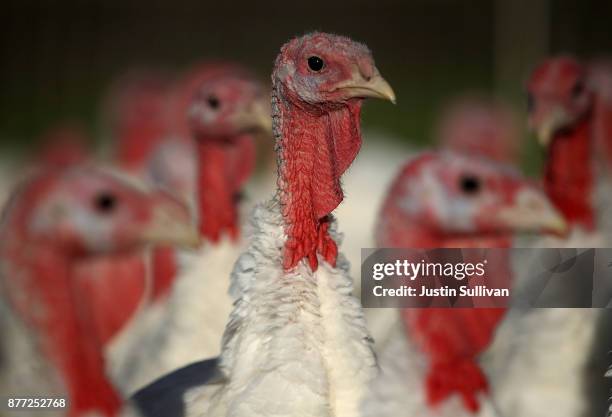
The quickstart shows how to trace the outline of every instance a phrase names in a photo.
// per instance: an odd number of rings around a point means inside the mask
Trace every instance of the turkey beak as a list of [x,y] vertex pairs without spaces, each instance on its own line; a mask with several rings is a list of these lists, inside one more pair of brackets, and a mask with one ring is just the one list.
[[334,90],[343,92],[347,98],[377,98],[390,101],[394,104],[396,103],[396,97],[392,88],[386,80],[382,77],[376,68],[372,77],[367,78],[362,75],[360,71],[355,70],[351,79],[338,84]]
[[568,230],[568,225],[562,214],[555,208],[544,194],[538,191],[531,189],[521,190],[516,196],[514,204],[512,206],[499,210],[496,215],[499,222],[514,230],[526,232],[538,232],[538,231],[562,235],[566,234]]
[[253,101],[250,105],[245,107],[234,116],[234,123],[238,126],[240,130],[249,131],[260,131],[267,134],[272,134],[272,122],[269,96],[264,99],[260,99]]
[[553,135],[568,122],[568,116],[566,111],[561,107],[554,107],[539,125],[535,128],[538,140],[541,146],[546,148],[550,145]]
[[161,202],[153,208],[151,219],[145,227],[142,234],[143,241],[148,244],[165,246],[166,245],[190,248],[197,248],[201,243],[201,239],[196,226],[190,216],[187,208],[176,200],[166,197],[166,201]]

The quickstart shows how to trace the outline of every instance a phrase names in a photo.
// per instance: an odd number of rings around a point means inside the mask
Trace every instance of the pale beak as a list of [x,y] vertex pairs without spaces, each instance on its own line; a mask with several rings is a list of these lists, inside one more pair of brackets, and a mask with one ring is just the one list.
[[242,130],[249,131],[262,131],[263,133],[270,134],[272,133],[272,120],[269,96],[264,99],[260,99],[253,102],[250,106],[246,107],[241,111],[236,113],[232,121]]
[[201,243],[201,238],[196,226],[187,213],[186,209],[180,208],[175,204],[169,204],[163,203],[154,208],[153,217],[142,233],[142,238],[144,243],[160,246],[177,246],[189,248],[197,248]]
[[514,205],[497,211],[495,215],[500,223],[504,224],[515,230],[525,232],[545,232],[560,235],[566,234],[568,230],[568,225],[562,214],[555,208],[547,197],[541,192],[531,189],[527,189],[519,192],[515,199]]
[[545,147],[549,146],[555,133],[568,122],[568,116],[566,111],[560,107],[555,107],[546,118],[536,129],[537,138],[541,146]]
[[348,98],[352,98],[356,97],[363,98],[377,98],[390,101],[394,104],[396,103],[396,97],[392,88],[389,84],[380,74],[377,69],[374,75],[368,80],[363,77],[358,71],[355,71],[351,79],[337,85],[334,90],[340,90],[344,92]]

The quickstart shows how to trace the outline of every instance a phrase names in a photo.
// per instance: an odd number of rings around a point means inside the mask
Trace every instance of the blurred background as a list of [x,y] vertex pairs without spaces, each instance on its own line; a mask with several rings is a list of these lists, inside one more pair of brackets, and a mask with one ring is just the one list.
[[[0,140],[2,150],[13,149],[22,151],[35,143],[41,133],[51,125],[66,121],[81,123],[95,137],[100,124],[100,100],[112,80],[129,68],[161,68],[180,71],[201,58],[230,58],[249,65],[267,80],[280,45],[292,36],[316,29],[346,34],[369,45],[374,52],[378,66],[396,90],[398,101],[396,109],[378,103],[365,106],[364,123],[366,128],[374,128],[415,144],[427,144],[439,110],[447,100],[469,91],[489,92],[511,103],[520,112],[525,110],[523,84],[530,70],[540,58],[551,53],[568,52],[585,58],[612,53],[610,26],[612,19],[612,2],[593,0],[472,0],[468,1],[450,0],[359,0],[343,1],[311,0],[305,2],[269,1],[235,1],[91,0],[3,0],[0,45]],[[525,167],[532,172],[539,166],[539,152],[533,141],[528,141],[530,152],[525,152]]]

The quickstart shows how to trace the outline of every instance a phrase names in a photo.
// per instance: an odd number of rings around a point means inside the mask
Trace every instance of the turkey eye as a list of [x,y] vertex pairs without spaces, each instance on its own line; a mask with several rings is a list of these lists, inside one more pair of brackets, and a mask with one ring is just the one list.
[[104,192],[97,195],[94,200],[94,207],[98,212],[106,214],[113,212],[117,204],[117,200],[116,196],[108,192]]
[[316,56],[311,56],[308,60],[308,65],[311,70],[317,72],[321,70],[324,66],[324,62],[323,61],[320,57]]
[[577,98],[582,95],[585,89],[584,83],[582,81],[578,81],[573,87],[571,93],[573,98]]
[[212,95],[207,98],[207,102],[210,108],[215,109],[219,108],[220,104],[220,102],[218,98],[216,96]]
[[529,93],[527,95],[527,112],[529,113],[533,112],[535,105],[535,100],[533,94]]
[[459,184],[461,191],[467,194],[477,194],[481,187],[481,184],[478,178],[473,176],[465,176],[460,179],[460,184]]

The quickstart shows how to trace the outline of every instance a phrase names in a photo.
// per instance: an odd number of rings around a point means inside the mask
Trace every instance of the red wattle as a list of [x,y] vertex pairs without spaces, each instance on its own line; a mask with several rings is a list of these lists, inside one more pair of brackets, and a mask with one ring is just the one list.
[[[456,393],[462,397],[466,410],[475,413],[479,410],[478,395],[487,392],[488,382],[477,361],[479,356],[490,344],[497,326],[505,313],[505,308],[412,308],[401,310],[402,321],[405,327],[407,336],[427,358],[429,366],[424,384],[428,404],[433,407]],[[507,236],[464,236],[446,235],[439,231],[434,230],[420,217],[411,218],[392,198],[402,195],[402,181],[394,183],[388,194],[393,197],[385,202],[376,242],[378,247],[403,248],[507,248],[512,243]],[[488,261],[484,282],[490,282],[499,287],[508,287],[512,277],[509,257],[504,252],[496,251],[485,254]],[[423,159],[406,167],[400,176],[413,175],[419,169],[421,164],[429,160],[434,155],[426,155]],[[463,258],[464,262],[478,262],[481,256],[476,259]],[[438,261],[443,261],[450,253],[444,252]],[[485,300],[474,299],[475,303]]]
[[223,233],[227,233],[233,240],[239,236],[238,211],[238,198],[242,187],[253,171],[255,160],[255,152],[253,140],[248,134],[234,138],[220,139],[197,138],[197,147],[199,155],[198,164],[198,191],[199,227],[201,234],[212,242],[218,242]]
[[[121,397],[106,377],[104,361],[101,347],[98,342],[87,302],[73,285],[75,277],[71,276],[72,263],[50,250],[28,246],[26,250],[16,249],[12,257],[14,268],[10,276],[18,276],[19,280],[7,281],[12,303],[26,323],[35,329],[41,351],[57,370],[65,383],[69,398],[68,417],[78,417],[91,412],[97,412],[106,417],[113,417],[118,415],[122,405]],[[31,304],[38,305],[40,309],[32,309]]]
[[286,271],[294,267],[302,260],[306,258],[313,272],[318,266],[317,254],[321,254],[329,265],[335,266],[338,252],[337,245],[329,234],[330,214],[343,200],[340,178],[355,158],[361,145],[359,122],[360,114],[360,101],[353,101],[342,107],[326,109],[323,113],[302,111],[296,108],[292,110],[282,105],[281,112],[282,116],[279,163],[279,184],[282,212],[286,225],[287,241],[285,245],[283,266]]
[[426,380],[427,400],[430,407],[434,407],[455,393],[459,393],[467,410],[473,413],[477,413],[480,408],[477,396],[477,393],[488,392],[488,381],[478,365],[471,359],[463,360],[459,359],[455,361],[447,363],[435,363],[431,365],[431,368]]
[[430,309],[403,309],[402,314],[407,332],[429,358],[431,362],[426,384],[428,402],[433,406],[456,393],[460,394],[467,409],[472,412],[477,412],[479,408],[477,397],[479,393],[486,392],[488,388],[487,380],[477,362],[477,358],[489,345],[499,322],[505,314],[505,309],[484,308],[474,309]]
[[95,335],[102,347],[110,342],[135,315],[146,294],[146,276],[147,272],[144,259],[139,253],[131,255],[114,256],[93,260],[87,260],[80,263],[73,271],[75,289],[81,296],[82,303],[88,307],[92,331]]

